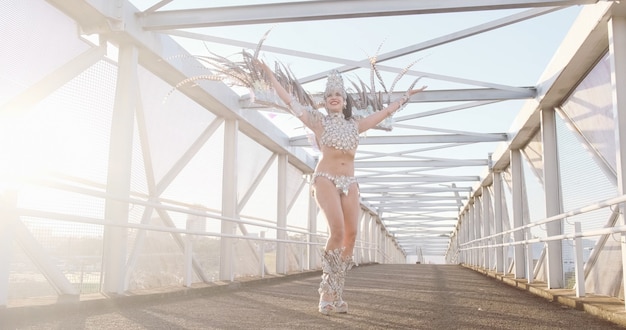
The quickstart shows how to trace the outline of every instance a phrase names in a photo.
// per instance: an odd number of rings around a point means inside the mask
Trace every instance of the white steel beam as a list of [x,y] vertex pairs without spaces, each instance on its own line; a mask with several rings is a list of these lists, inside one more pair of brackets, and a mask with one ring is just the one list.
[[[502,188],[502,177],[500,172],[494,171],[492,173],[493,179],[493,183],[494,215],[494,227],[495,231],[494,234],[498,234],[503,232],[503,211],[502,204],[505,197]],[[498,247],[496,250],[496,272],[502,275],[505,271],[505,247]],[[496,244],[503,244],[503,236],[499,235],[496,238]]]
[[[18,199],[18,195],[17,190],[11,189],[0,192],[0,264],[5,265],[10,265],[13,259],[13,251],[17,220],[20,221],[19,217],[16,211]],[[0,308],[6,308],[8,301],[8,291],[10,275],[10,267],[5,266],[0,268]]]
[[[389,185],[383,181],[378,182],[380,183],[363,185],[363,189],[367,189],[372,192],[376,192],[381,193],[376,195],[364,195],[362,201],[385,201],[394,200],[392,201],[407,200],[434,201],[444,201],[448,200],[457,201],[456,205],[458,206],[458,197],[453,195],[459,192],[471,192],[471,187],[456,187],[434,186],[410,185]],[[440,193],[442,193],[441,196],[435,195]],[[468,198],[459,198],[463,200]]]
[[[390,145],[413,144],[453,143],[465,143],[488,142],[496,142],[508,140],[508,134],[504,133],[486,133],[481,136],[478,136],[474,134],[469,135],[455,134],[431,135],[418,135],[396,136],[373,136],[361,137],[359,143],[362,145]],[[290,145],[295,147],[298,146],[310,146],[311,143],[306,136],[299,136],[290,139]]]
[[[284,240],[288,239],[286,230],[287,226],[287,198],[286,194],[287,184],[287,172],[288,158],[286,154],[279,154],[277,162],[277,199],[276,212],[277,239],[280,240]],[[276,274],[287,274],[287,264],[286,243],[278,241],[276,249]]]
[[[513,227],[518,228],[524,226],[523,214],[524,208],[523,185],[524,185],[521,153],[519,149],[511,150],[511,161],[512,191]],[[514,264],[515,262],[514,274],[516,279],[526,278],[525,246],[518,244],[514,246]],[[523,230],[519,230],[512,233],[516,242],[524,241],[525,237],[525,233]]]
[[452,159],[444,160],[446,159],[436,160],[432,160],[423,160],[401,161],[371,161],[355,162],[355,169],[370,168],[393,167],[407,167],[411,168],[422,167],[452,167],[475,166],[487,166],[487,160],[477,159],[457,159],[459,160]]
[[[399,73],[401,69],[380,65],[382,62],[404,56],[449,43],[516,23],[558,10],[558,7],[551,7],[547,8],[535,8],[508,16],[452,33],[429,40],[394,51],[377,55],[377,66],[379,70]],[[521,92],[522,90],[517,87],[510,87],[489,83],[485,83],[463,79],[459,79],[455,81],[457,83],[494,88],[514,92]],[[341,72],[344,72],[356,69],[360,67],[368,67],[370,63],[368,59],[364,59],[352,64],[345,64],[343,67],[333,68]],[[452,81],[449,77],[409,70],[406,74],[417,76],[428,77],[434,79]],[[318,74],[303,78],[301,82],[308,82],[324,78],[323,72]]]
[[[483,219],[483,237],[487,237],[491,236],[491,231],[494,219],[493,220],[492,203],[491,194],[488,187],[482,187],[482,204],[483,208],[482,213]],[[485,268],[491,271],[492,267],[491,259],[493,249],[491,248],[485,248]],[[492,243],[492,239],[490,239],[485,242],[487,246]]]
[[[237,209],[238,191],[237,193],[238,182],[237,178],[238,170],[237,151],[238,153],[238,120],[230,119],[225,121],[224,128],[224,138],[222,188],[222,216],[228,218],[234,219],[238,217]],[[228,237],[222,237],[220,240],[220,256],[219,279],[223,281],[233,281],[234,277],[234,254],[233,239]],[[227,236],[236,234],[236,224],[231,221],[221,221],[221,233]]]
[[472,181],[470,182],[478,181],[480,178],[477,176],[454,176],[432,175],[417,175],[419,176],[403,177],[387,177],[367,176],[363,177],[357,176],[358,181],[360,184],[372,182],[383,182],[387,183],[391,182],[414,183],[438,183],[454,181],[454,182],[465,181]]
[[[476,232],[475,228],[476,224],[475,220],[474,205],[472,200],[470,200],[466,210],[467,215],[468,233],[468,241],[471,242],[476,239]],[[476,260],[476,249],[470,249],[469,252],[469,263],[473,266],[477,265]],[[473,244],[469,247],[473,248],[475,243],[471,243]]]
[[[612,94],[614,114],[616,147],[616,159],[618,190],[618,194],[622,195],[626,193],[626,60],[626,18],[622,16],[620,17],[612,17],[609,21],[608,25],[609,37],[609,55],[612,74],[611,73]],[[626,283],[626,233],[622,233],[620,237],[621,245],[622,279],[622,283]],[[620,203],[620,209],[618,221],[622,225],[626,225],[626,206]]]
[[31,85],[25,90],[17,96],[5,103],[0,105],[0,112],[10,111],[11,112],[18,111],[23,111],[38,103],[47,96],[73,79],[78,75],[104,58],[106,51],[106,47],[94,47],[80,54],[39,81]]
[[[488,89],[493,89],[513,92],[515,97],[526,98],[523,96],[532,92],[528,88],[511,86],[445,75],[428,72],[413,70],[409,70],[404,73],[406,76],[425,77],[432,79],[473,86],[479,86]],[[280,54],[319,61],[343,64],[347,67],[358,67],[369,68],[369,60],[364,60],[358,61],[325,55],[271,46],[263,44],[262,50],[265,52]],[[185,31],[172,30],[162,31],[169,35],[216,43],[240,47],[250,49],[256,49],[258,43],[247,42],[229,39]],[[298,81],[303,84],[326,78],[327,71],[306,77],[300,77]],[[398,73],[403,72],[403,69],[379,64],[377,67],[379,71]],[[244,106],[249,105],[249,96],[242,96],[242,102]]]
[[196,139],[180,158],[176,162],[157,184],[155,194],[157,197],[161,195],[193,158],[202,148],[224,121],[223,118],[216,117]]
[[[562,213],[561,184],[559,167],[557,134],[555,113],[554,109],[541,109],[541,130],[543,146],[543,172],[545,195],[546,218]],[[547,258],[544,259],[546,263],[548,288],[553,289],[564,288],[564,282],[562,246],[562,241],[549,241],[546,243],[547,249]],[[546,232],[548,237],[563,234],[563,220],[546,223]]]
[[[109,156],[106,190],[107,194],[124,200],[130,197],[132,159],[136,101],[138,94],[138,49],[132,45],[127,45],[120,48],[118,56],[118,69],[115,99],[111,125]],[[121,294],[126,291],[125,282],[125,275],[127,258],[126,243],[128,230],[120,226],[105,226],[104,231],[103,273],[102,292]],[[105,221],[112,224],[123,224],[128,222],[129,212],[129,203],[111,199],[107,199],[105,203]]]
[[201,8],[148,12],[142,14],[143,25],[146,30],[155,30],[209,27],[235,25],[258,24],[320,20],[408,15],[462,12],[540,7],[566,6],[596,3],[596,0],[529,1],[503,0],[495,2],[490,0],[476,0],[472,1],[454,0],[443,1],[431,0],[414,1],[394,0],[386,0],[383,7],[378,0],[337,0],[332,2],[326,1],[311,1],[255,5]]
[[258,186],[262,181],[266,174],[269,170],[276,159],[278,155],[273,153],[265,163],[263,167],[256,176],[249,188],[243,195],[240,199],[237,208],[238,212],[241,212],[245,206],[256,190]]
[[[415,95],[409,99],[408,103],[427,102],[455,102],[478,101],[501,101],[508,100],[531,99],[536,96],[536,89],[533,87],[518,87],[515,91],[491,88],[470,88],[446,90],[427,90]],[[266,106],[253,103],[250,95],[246,95],[241,98],[240,104],[242,108],[254,109],[259,108],[263,108]],[[389,94],[389,100],[401,99],[405,92],[393,92]],[[324,97],[322,93],[312,94],[312,97],[316,100],[320,100]],[[323,76],[327,77],[327,72],[323,72]]]

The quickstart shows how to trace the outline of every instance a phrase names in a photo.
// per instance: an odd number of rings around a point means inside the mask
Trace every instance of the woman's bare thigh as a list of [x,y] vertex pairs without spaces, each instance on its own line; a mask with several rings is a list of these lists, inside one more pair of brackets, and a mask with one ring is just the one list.
[[340,195],[334,183],[329,179],[322,177],[317,177],[313,185],[315,197],[317,203],[326,218],[332,233],[337,230],[343,230],[344,224],[344,213],[342,209],[342,203]]
[[354,183],[350,187],[348,195],[342,195],[341,200],[344,222],[344,226],[346,233],[356,233],[358,225],[358,218],[360,214],[360,198],[359,193],[358,184]]

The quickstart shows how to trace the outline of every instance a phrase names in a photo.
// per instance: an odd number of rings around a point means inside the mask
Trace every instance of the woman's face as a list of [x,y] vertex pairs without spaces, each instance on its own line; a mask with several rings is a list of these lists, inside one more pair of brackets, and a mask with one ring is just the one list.
[[325,93],[325,108],[326,108],[328,112],[342,112],[343,110],[343,106],[344,100],[342,92],[337,90],[338,91],[329,91]]

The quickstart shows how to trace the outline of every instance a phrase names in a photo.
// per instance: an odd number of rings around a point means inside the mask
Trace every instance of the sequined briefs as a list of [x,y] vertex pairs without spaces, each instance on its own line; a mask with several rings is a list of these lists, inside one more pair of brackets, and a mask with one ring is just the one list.
[[339,192],[348,195],[349,189],[352,184],[357,182],[356,177],[352,176],[337,175],[333,175],[325,172],[315,172],[313,175],[313,181],[314,183],[317,177],[323,177],[328,179],[334,183]]

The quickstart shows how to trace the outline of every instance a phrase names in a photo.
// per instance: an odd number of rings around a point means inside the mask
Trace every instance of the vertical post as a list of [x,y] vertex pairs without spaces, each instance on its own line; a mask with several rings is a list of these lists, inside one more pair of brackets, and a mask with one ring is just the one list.
[[575,263],[576,297],[583,297],[586,295],[585,288],[584,270],[583,251],[582,237],[580,235],[582,234],[581,223],[579,222],[574,223],[575,229],[574,227],[575,236],[574,241]]
[[[484,221],[483,222],[483,232],[485,238],[491,236],[491,225],[493,222],[493,216],[491,210],[491,195],[488,187],[482,186],[482,203],[483,211],[482,213]],[[492,248],[486,247],[484,252],[485,264],[485,268],[489,270],[493,269],[492,268],[491,259],[491,254]],[[490,239],[484,242],[487,246],[491,245],[492,240]]]
[[[498,235],[495,241],[496,245],[503,244],[503,236],[499,234],[503,232],[502,202],[503,198],[502,189],[502,181],[500,172],[493,172],[494,208],[494,219],[495,233],[500,235]],[[505,268],[504,262],[505,252],[506,248],[501,246],[496,248],[496,273],[505,273]]]
[[464,254],[465,262],[466,265],[471,265],[471,249],[470,251],[471,246],[469,245],[470,239],[470,230],[471,226],[470,225],[469,213],[467,210],[462,214],[463,218],[463,225],[464,223],[463,230],[464,234],[463,235],[465,245],[465,249],[466,249]]
[[[481,208],[480,203],[480,198],[475,195],[474,198],[474,202],[471,209],[472,210],[474,227],[474,239],[478,240],[482,238],[482,227],[480,211]],[[475,242],[475,266],[480,267],[482,263],[482,248],[483,242]]]
[[[612,97],[614,110],[616,158],[618,194],[622,195],[626,193],[626,90],[626,62],[624,59],[626,56],[626,18],[613,16],[608,23],[609,49],[609,56],[611,67]],[[622,233],[621,238],[622,265],[623,283],[626,283],[626,233]],[[626,222],[625,216],[626,208],[623,203],[620,205],[621,211],[619,214],[619,223],[624,226]]]
[[[457,238],[458,244],[457,249],[462,249],[466,247],[462,245],[466,242],[465,237],[465,233],[464,229],[466,220],[463,216],[463,214],[459,214],[458,218],[459,222],[457,230]],[[462,250],[458,253],[458,258],[459,258],[458,262],[464,264],[466,264],[465,252],[466,251]]]
[[10,190],[3,193],[0,192],[0,265],[4,265],[0,269],[0,308],[5,307],[8,303],[8,292],[10,268],[12,257],[15,232],[15,221],[19,221],[16,210],[17,204],[17,190]]
[[[470,203],[468,207],[468,230],[469,236],[468,238],[470,242],[475,240],[476,236],[475,223],[473,208],[474,208],[473,200],[470,200]],[[476,264],[476,250],[474,249],[475,243],[471,243],[469,247],[473,249],[470,250],[470,264],[473,266],[477,265]]]
[[378,259],[377,238],[378,240],[377,233],[377,224],[378,216],[377,218],[372,220],[370,224],[370,228],[371,246],[370,244],[371,250],[371,254],[372,262],[376,262],[380,259]]
[[[112,116],[107,183],[106,189],[107,195],[123,199],[129,198],[130,192],[135,109],[138,92],[138,78],[137,74],[138,60],[138,51],[133,45],[122,45],[119,50],[118,61],[118,72],[114,107]],[[129,202],[111,199],[107,199],[105,207],[105,222],[113,225],[105,225],[104,229],[103,274],[103,292],[122,294],[126,290],[125,285],[127,238],[127,229],[122,226],[114,226],[126,224],[128,220],[129,208]]]
[[[533,272],[534,267],[533,258],[532,248],[532,244],[530,243],[526,243],[525,245],[526,265],[527,283],[533,283],[534,279],[534,270]],[[526,241],[530,240],[532,238],[530,229],[526,229],[524,232]]]
[[[286,199],[287,179],[287,173],[288,161],[287,154],[278,154],[277,166],[277,182],[277,240],[287,240],[287,234],[286,229],[287,225],[287,203]],[[277,242],[276,259],[276,274],[286,274],[287,272],[286,243],[282,242]]]
[[376,238],[377,262],[384,264],[385,260],[384,261],[383,246],[384,239],[383,235],[383,231],[380,225],[378,224],[377,223]]
[[[513,217],[514,228],[518,228],[524,226],[523,215],[524,206],[523,201],[523,177],[521,153],[519,149],[515,149],[510,151],[511,155],[510,160],[511,165],[512,181]],[[525,271],[525,266],[526,262],[524,256],[524,246],[517,243],[514,247],[514,262],[515,266],[514,271],[515,278],[523,278],[526,276]],[[516,230],[514,233],[514,239],[516,243],[524,240],[524,231],[520,230]]]
[[[238,171],[237,167],[238,137],[238,122],[234,119],[226,119],[224,125],[224,143],[222,195],[222,216],[233,219],[238,217],[237,206],[237,175]],[[234,278],[234,260],[233,249],[234,239],[229,237],[222,237],[220,241],[220,260],[219,279],[223,281],[232,281]],[[236,232],[236,223],[230,221],[222,220],[221,225],[221,233],[227,235],[234,235]]]
[[193,254],[193,235],[186,234],[184,238],[184,287],[191,287],[193,275],[192,269],[193,270],[192,260]]
[[[472,227],[474,238],[474,240],[478,240],[480,237],[481,228],[480,230],[480,220],[478,210],[479,201],[476,195],[473,199],[473,203],[470,208],[472,221]],[[481,251],[480,247],[481,243],[476,241],[473,245],[474,247],[473,251],[474,255],[474,266],[479,268],[480,264],[480,259]]]
[[485,224],[483,212],[482,197],[484,196],[480,196],[477,200],[476,206],[476,216],[478,220],[478,226],[479,224],[477,237],[481,240],[479,244],[481,246],[480,250],[480,264],[481,268],[486,269],[485,265],[486,261],[485,257],[486,245],[486,241],[482,239],[486,236],[484,236],[484,228]]
[[307,246],[308,248],[309,264],[309,269],[316,269],[318,261],[321,257],[317,254],[319,249],[316,243],[320,240],[317,235],[317,216],[318,212],[317,205],[315,199],[312,194],[309,194],[308,205],[308,229],[309,233],[308,237],[309,243]]
[[[187,233],[184,238],[184,286],[189,287],[191,286],[193,279],[193,243],[195,239],[195,235]],[[186,230],[192,232],[205,231],[205,220],[200,217],[195,215],[189,214],[186,223]]]
[[[261,240],[260,241],[260,250],[259,254],[260,266],[260,274],[261,278],[264,278],[265,272],[265,240]],[[265,238],[265,231],[261,231],[259,236],[263,239]]]
[[382,264],[384,263],[383,246],[383,235],[382,226],[377,221],[376,226],[376,231],[375,231],[377,255],[377,261]]
[[[541,109],[541,130],[543,145],[543,149],[544,171],[543,175],[545,191],[545,197],[546,217],[550,217],[562,213],[561,184],[558,157],[556,127],[555,113],[554,109]],[[546,259],[547,275],[547,282],[548,288],[564,288],[564,279],[562,253],[562,241],[556,241],[552,240],[547,242],[547,255]],[[563,234],[563,224],[562,220],[558,220],[546,224],[546,232],[548,237]]]

